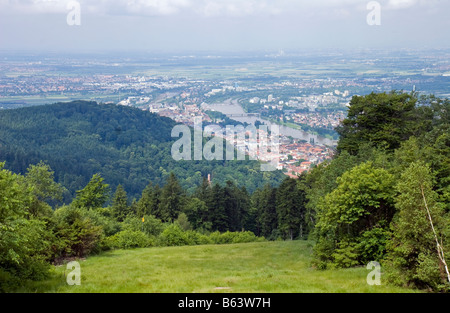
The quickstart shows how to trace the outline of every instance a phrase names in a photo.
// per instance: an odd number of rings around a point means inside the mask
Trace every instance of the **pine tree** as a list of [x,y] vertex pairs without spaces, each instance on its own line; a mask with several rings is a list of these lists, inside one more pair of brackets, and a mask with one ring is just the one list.
[[297,185],[297,180],[289,177],[286,177],[278,188],[277,197],[277,204],[278,226],[279,230],[281,231],[285,238],[293,239],[297,235],[303,236],[301,229],[304,222],[303,218],[304,210],[304,196]]
[[171,172],[167,181],[166,185],[162,188],[161,195],[161,201],[159,205],[160,215],[161,220],[165,222],[173,222],[178,216],[181,211],[183,204],[183,191],[175,175]]
[[113,197],[112,210],[115,218],[120,222],[122,222],[126,217],[129,213],[129,209],[128,200],[127,194],[123,187],[119,184],[117,187]]
[[[189,202],[187,208],[191,213],[190,213],[193,218],[192,220],[196,226],[202,228],[206,230],[210,230],[213,228],[213,224],[214,202],[213,189],[208,179],[204,177],[202,182],[197,188],[194,193],[194,197]],[[195,215],[190,211],[195,211]]]
[[211,189],[211,185],[207,178],[205,177],[204,176],[201,185],[198,186],[194,193],[194,196],[199,199],[203,201],[206,201],[206,198],[210,196]]
[[227,227],[226,225],[227,230],[234,231],[240,230],[242,227],[241,215],[239,203],[239,195],[234,184],[230,181],[226,181],[226,185],[223,189],[223,197],[225,209],[226,221]]
[[270,237],[278,227],[277,203],[276,201],[277,189],[273,188],[269,185],[266,185],[263,190],[261,205],[260,224],[261,222],[261,235],[265,237]]
[[150,210],[150,214],[154,216],[159,219],[162,219],[162,215],[160,209],[161,205],[161,195],[162,191],[159,185],[160,184],[156,184],[153,189],[153,191],[151,197],[151,202],[150,200],[151,205]]
[[211,230],[211,224],[208,220],[208,209],[205,202],[195,197],[191,197],[187,202],[183,209],[183,211],[186,215],[190,223],[194,229],[202,229],[207,231]]
[[226,216],[224,196],[223,188],[217,183],[212,187],[210,197],[207,198],[206,204],[208,208],[208,221],[210,221],[212,226],[212,230],[224,231],[228,230],[227,216]]
[[136,207],[137,212],[136,213],[138,217],[142,217],[145,215],[155,214],[157,210],[158,209],[154,208],[158,206],[159,199],[157,199],[157,196],[160,196],[155,194],[157,187],[153,187],[152,183],[150,182],[144,189],[142,192],[141,197],[138,201]]
[[251,226],[254,222],[249,220],[251,215],[251,206],[250,195],[244,185],[240,188],[236,187],[238,195],[238,203],[239,211],[241,222],[241,229],[238,230],[251,230]]

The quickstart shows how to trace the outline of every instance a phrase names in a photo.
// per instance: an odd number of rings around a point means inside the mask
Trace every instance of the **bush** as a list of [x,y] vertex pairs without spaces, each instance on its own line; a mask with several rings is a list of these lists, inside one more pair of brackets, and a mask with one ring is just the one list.
[[235,235],[232,241],[234,243],[242,243],[259,241],[263,241],[265,240],[264,237],[260,237],[258,238],[253,232],[249,231],[243,231],[245,232],[241,232],[235,233]]
[[264,237],[257,237],[254,233],[250,231],[238,232],[233,232],[227,231],[223,233],[217,231],[212,233],[211,233],[209,237],[210,237],[211,241],[216,244],[222,244],[241,243],[250,242],[261,241],[265,240]]
[[320,237],[316,243],[313,249],[314,258],[312,262],[313,266],[321,270],[325,270],[328,266],[333,260],[332,254],[334,253],[335,249],[335,242],[332,238],[324,237]]
[[445,277],[443,281],[439,268],[440,263],[438,259],[435,254],[427,253],[420,253],[418,256],[418,265],[416,270],[416,274],[414,280],[418,281],[432,290],[444,291],[449,292],[450,290],[450,286],[445,283]]
[[122,224],[122,230],[126,230],[141,231],[150,236],[154,236],[156,237],[160,235],[166,227],[162,221],[156,218],[152,215],[145,215],[143,223],[141,218],[130,216],[126,217]]
[[212,234],[211,234],[213,238],[212,238],[216,244],[229,244],[233,243],[233,240],[235,236],[235,233],[228,231],[227,231],[223,233],[216,232]]
[[84,216],[90,218],[93,224],[97,226],[101,226],[103,230],[105,236],[111,236],[115,234],[121,230],[121,224],[113,217],[112,212],[110,208],[100,208],[93,210],[85,210]]
[[7,291],[17,287],[26,279],[37,280],[41,279],[48,274],[49,266],[47,260],[50,254],[50,243],[47,239],[46,222],[32,217],[28,212],[33,200],[31,189],[23,185],[21,177],[3,169],[5,163],[0,163],[0,290]]
[[180,213],[176,221],[175,221],[180,227],[183,231],[193,230],[191,224],[188,219],[187,215],[184,213]]
[[212,244],[213,242],[209,236],[202,234],[196,231],[190,230],[189,230],[185,232],[185,236],[187,241],[190,245],[197,245]]
[[337,247],[332,255],[334,259],[333,264],[332,262],[332,267],[341,268],[347,268],[355,266],[359,264],[358,259],[358,254],[356,244],[352,242],[344,241],[339,242]]
[[210,233],[208,237],[209,237],[209,238],[212,242],[214,244],[218,244],[219,239],[220,235],[220,232],[219,231],[215,231],[215,232]]
[[17,219],[8,225],[1,225],[0,230],[0,291],[6,292],[14,289],[19,286],[26,280],[41,280],[47,277],[49,273],[50,266],[48,262],[50,243],[45,240],[45,230],[43,222],[35,219]]
[[164,230],[160,235],[158,238],[159,244],[159,245],[164,246],[179,246],[188,245],[189,243],[188,237],[186,235],[182,230],[177,224],[172,224],[165,228]]
[[175,223],[167,227],[158,238],[159,245],[164,246],[198,245],[205,244],[221,244],[242,243],[266,240],[262,237],[257,237],[252,231],[238,232],[232,232],[228,231],[223,233],[216,231],[210,234],[209,236],[193,230],[183,231],[177,223]]
[[153,217],[149,218],[149,225],[158,226],[150,228],[157,234],[162,227],[165,227],[158,236],[148,235],[140,230],[145,228],[145,222],[142,226],[142,219],[131,217],[127,217],[122,224],[122,231],[112,236],[106,237],[102,242],[103,249],[112,249],[119,248],[124,249],[131,248],[155,246],[177,246],[192,245],[215,244],[221,244],[242,243],[266,240],[262,237],[257,237],[252,231],[238,232],[229,232],[221,233],[217,231],[208,235],[192,230],[184,231],[177,222],[166,226],[159,220]]
[[121,249],[140,248],[149,247],[155,245],[155,241],[150,237],[140,231],[125,230],[119,232],[112,236],[105,238],[104,243],[105,246],[112,249]]
[[61,258],[76,256],[77,257],[83,257],[89,255],[91,252],[100,250],[100,243],[103,237],[103,227],[95,225],[91,219],[87,210],[83,208],[69,206],[65,206],[55,211],[55,219],[56,225],[55,234],[59,241],[59,248],[60,250],[57,256]]
[[363,233],[360,238],[358,243],[356,246],[360,256],[360,260],[362,264],[366,264],[372,261],[376,261],[380,262],[384,258],[386,251],[386,247],[387,241],[389,237],[389,233],[385,229],[377,227]]
[[0,267],[0,293],[5,293],[13,291],[19,287],[21,283],[21,279],[8,271],[7,270]]

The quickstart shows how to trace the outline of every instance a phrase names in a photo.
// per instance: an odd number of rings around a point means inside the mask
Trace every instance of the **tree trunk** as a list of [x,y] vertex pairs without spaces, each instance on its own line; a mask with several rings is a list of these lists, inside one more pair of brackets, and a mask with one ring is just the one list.
[[440,244],[435,230],[434,227],[429,209],[426,200],[424,193],[423,187],[421,184],[421,189],[422,195],[427,213],[435,239],[436,243],[437,252],[439,259],[443,266],[444,266],[447,277],[448,282],[450,283],[450,275],[448,267],[446,263],[444,255],[444,251],[441,244]]

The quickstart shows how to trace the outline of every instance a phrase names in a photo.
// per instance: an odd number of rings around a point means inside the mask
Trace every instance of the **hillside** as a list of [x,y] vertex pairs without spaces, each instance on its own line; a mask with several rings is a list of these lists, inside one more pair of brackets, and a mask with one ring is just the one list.
[[18,173],[24,173],[30,164],[35,164],[42,160],[49,164],[55,172],[55,179],[70,191],[70,195],[66,195],[66,202],[78,190],[83,188],[89,181],[93,174],[100,173],[113,191],[118,184],[122,184],[131,198],[138,198],[145,187],[150,181],[156,184],[163,185],[171,170],[176,174],[182,186],[189,191],[193,189],[202,182],[202,178],[211,173],[214,182],[224,183],[228,179],[240,186],[244,186],[251,192],[266,183],[278,184],[284,176],[280,172],[266,173],[259,171],[259,163],[254,161],[175,161],[171,156],[171,145],[178,138],[171,138],[171,131],[176,123],[170,119],[134,108],[83,101],[77,101],[68,103],[62,103],[0,111],[0,160],[6,161],[6,168]]

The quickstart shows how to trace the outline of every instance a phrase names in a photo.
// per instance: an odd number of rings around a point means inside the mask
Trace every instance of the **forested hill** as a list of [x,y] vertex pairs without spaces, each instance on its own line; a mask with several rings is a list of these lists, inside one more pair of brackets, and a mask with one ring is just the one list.
[[281,172],[261,172],[257,161],[174,161],[171,155],[171,145],[178,138],[171,138],[171,131],[176,123],[169,119],[139,109],[109,104],[98,104],[94,102],[76,101],[68,103],[62,103],[0,111],[0,161],[6,161],[5,167],[17,173],[25,173],[30,164],[36,164],[41,161],[50,165],[55,174],[55,180],[67,188],[72,196],[86,185],[95,173],[99,173],[112,188],[121,184],[131,197],[139,197],[142,191],[149,182],[162,185],[172,171],[176,174],[182,186],[189,191],[195,189],[208,174],[212,174],[213,180],[220,183],[230,180],[251,192],[266,183],[278,184],[284,177]]

